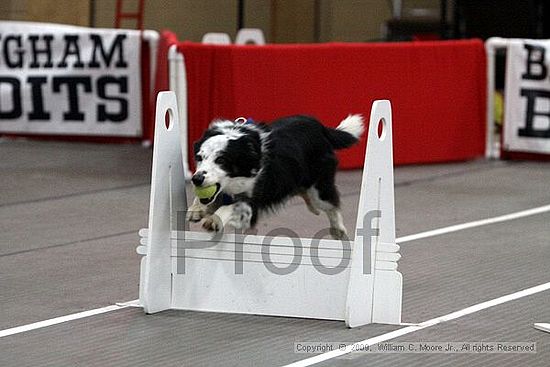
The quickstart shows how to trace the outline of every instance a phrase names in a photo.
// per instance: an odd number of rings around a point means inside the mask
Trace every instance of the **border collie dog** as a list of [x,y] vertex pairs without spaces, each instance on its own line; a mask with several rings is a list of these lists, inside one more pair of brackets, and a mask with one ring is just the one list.
[[222,231],[226,225],[243,230],[254,227],[259,217],[280,208],[289,198],[300,194],[311,212],[318,216],[322,210],[328,216],[331,236],[336,239],[348,239],[341,213],[339,194],[335,184],[335,175],[338,163],[334,150],[350,147],[358,141],[364,130],[362,115],[350,115],[334,129],[326,127],[314,118],[306,116],[292,116],[280,119],[268,124],[243,124],[225,120],[214,120],[202,137],[194,145],[196,169],[191,182],[198,187],[216,186],[216,193],[209,199],[195,199],[187,214],[187,220],[195,222],[203,221],[203,228],[210,231]]

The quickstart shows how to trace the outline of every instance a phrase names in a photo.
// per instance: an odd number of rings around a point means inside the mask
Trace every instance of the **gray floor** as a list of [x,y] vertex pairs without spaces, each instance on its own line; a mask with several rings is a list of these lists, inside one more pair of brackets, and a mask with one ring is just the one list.
[[[0,141],[0,330],[138,298],[139,256],[135,253],[138,229],[146,226],[148,212],[151,150],[132,145],[105,145],[12,141]],[[0,366],[277,366],[313,356],[293,353],[294,341],[358,341],[400,328],[396,326],[375,325],[349,330],[340,322],[173,311],[147,316],[139,309],[125,309],[6,337],[0,339]],[[399,268],[404,277],[403,321],[421,322],[465,307],[550,281],[550,213],[547,213],[402,244]],[[406,235],[550,204],[550,164],[530,162],[488,162],[483,160],[456,164],[400,167],[396,169],[396,219],[398,236]],[[430,354],[353,354],[319,364],[343,366],[471,366],[506,365],[547,366],[550,359],[550,335],[533,329],[532,322],[550,322],[550,293],[546,291],[398,338],[394,341],[537,341],[537,354],[434,355]],[[285,226],[306,237],[326,225],[325,218],[312,216],[297,199],[272,220],[259,223],[259,233],[265,233],[276,227]],[[361,176],[357,171],[340,172],[337,178],[342,195],[345,221],[349,230],[353,230]]]

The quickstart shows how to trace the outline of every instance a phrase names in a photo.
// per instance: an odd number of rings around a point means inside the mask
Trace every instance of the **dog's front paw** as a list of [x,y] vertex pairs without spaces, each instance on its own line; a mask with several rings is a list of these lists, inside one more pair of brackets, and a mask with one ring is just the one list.
[[211,216],[206,216],[202,224],[203,229],[204,229],[210,232],[221,232],[223,229],[223,225],[222,223],[217,216],[213,215]]
[[193,211],[189,210],[186,215],[187,222],[188,221],[193,222],[199,222],[205,215],[204,211]]
[[236,229],[246,230],[246,229],[250,228],[251,224],[252,214],[253,216],[252,208],[248,204],[244,203],[238,203],[234,206],[233,210],[229,224]]
[[187,221],[194,222],[198,222],[202,219],[207,216],[206,207],[199,202],[197,198],[193,203],[188,209],[186,216]]

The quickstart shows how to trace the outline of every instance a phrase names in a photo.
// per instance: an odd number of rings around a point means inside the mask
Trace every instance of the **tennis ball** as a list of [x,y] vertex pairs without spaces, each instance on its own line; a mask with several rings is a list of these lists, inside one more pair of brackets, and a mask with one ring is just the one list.
[[217,190],[217,186],[215,185],[210,185],[212,186],[202,187],[196,187],[195,186],[194,191],[196,195],[199,199],[210,199],[215,194]]

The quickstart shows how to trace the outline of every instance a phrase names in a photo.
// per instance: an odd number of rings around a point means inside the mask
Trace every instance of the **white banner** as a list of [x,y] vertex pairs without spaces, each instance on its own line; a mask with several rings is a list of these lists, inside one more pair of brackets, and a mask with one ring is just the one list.
[[142,137],[142,95],[140,51],[141,40],[139,31],[89,28],[52,24],[0,21],[0,133],[138,137]]
[[550,153],[550,41],[534,40],[518,40],[509,40],[507,58],[505,96],[504,143],[504,150],[538,153]]

